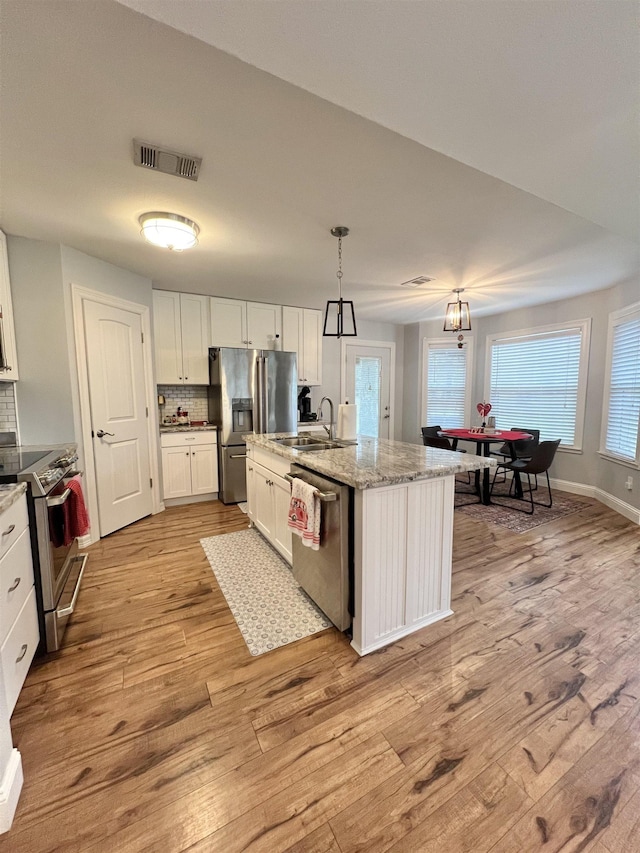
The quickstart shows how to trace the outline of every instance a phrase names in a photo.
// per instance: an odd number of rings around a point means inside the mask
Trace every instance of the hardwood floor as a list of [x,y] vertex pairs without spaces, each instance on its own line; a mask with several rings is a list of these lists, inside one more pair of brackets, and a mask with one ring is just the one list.
[[345,853],[386,851],[523,853],[527,851],[626,853],[640,850],[640,532],[637,526],[592,500],[584,510],[519,535],[456,514],[454,558],[454,616],[372,655],[359,659],[344,636],[332,629],[254,659],[249,655],[199,544],[199,538],[246,528],[248,519],[236,508],[210,502],[172,509],[118,532],[91,548],[78,608],[62,651],[33,665],[12,720],[16,744],[22,753],[25,783],[12,831],[0,838],[0,853],[211,853],[247,850],[271,853]]

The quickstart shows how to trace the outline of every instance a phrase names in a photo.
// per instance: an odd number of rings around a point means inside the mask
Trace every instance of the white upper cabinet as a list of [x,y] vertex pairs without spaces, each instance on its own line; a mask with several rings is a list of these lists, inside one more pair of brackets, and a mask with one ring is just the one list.
[[296,352],[298,356],[298,384],[320,385],[322,381],[322,312],[314,309],[306,309],[288,306],[282,306],[282,350]]
[[208,360],[209,334],[209,297],[163,291],[153,291],[155,365],[156,369],[156,380],[158,384],[209,384]]
[[14,325],[7,252],[6,237],[0,230],[0,374],[0,381],[14,381],[18,379],[18,372]]
[[220,347],[234,347],[247,348],[247,317],[246,302],[237,300],[219,297],[211,297],[210,301],[211,313],[211,346]]
[[281,349],[282,315],[282,307],[277,305],[247,302],[247,346],[251,348],[272,350]]
[[280,349],[281,327],[282,323],[281,306],[277,305],[249,302],[219,297],[211,297],[211,345],[222,347],[226,346],[235,347],[273,350]]

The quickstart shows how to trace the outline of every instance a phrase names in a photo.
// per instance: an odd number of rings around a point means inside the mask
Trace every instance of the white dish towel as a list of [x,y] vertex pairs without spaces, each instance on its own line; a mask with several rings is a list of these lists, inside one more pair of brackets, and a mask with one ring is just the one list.
[[315,550],[319,550],[320,540],[321,502],[317,496],[315,487],[305,482],[296,476],[292,484],[291,498],[288,516],[288,525],[296,535],[301,537],[303,545],[310,547]]

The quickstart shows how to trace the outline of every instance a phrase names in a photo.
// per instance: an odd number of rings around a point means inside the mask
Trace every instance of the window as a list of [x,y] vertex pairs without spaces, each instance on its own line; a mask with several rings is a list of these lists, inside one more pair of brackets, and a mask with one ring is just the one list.
[[456,342],[448,341],[430,341],[425,338],[423,349],[423,386],[422,426],[440,425],[444,428],[462,428],[469,425],[470,407],[472,350],[469,342],[459,349]]
[[361,356],[357,355],[355,359],[355,396],[357,407],[357,422],[356,433],[366,436],[378,438],[379,434],[380,403],[382,362],[379,357]]
[[505,429],[515,426],[537,428],[541,433],[541,440],[561,439],[561,446],[565,449],[581,450],[584,418],[590,326],[590,320],[584,320],[567,325],[515,332],[502,336],[489,336],[488,341],[488,358],[486,384],[486,400],[491,402],[498,427]]
[[606,381],[605,401],[601,434],[601,452],[607,455],[627,462],[638,463],[638,439],[640,412],[640,303],[620,311],[616,312],[610,316],[609,322]]

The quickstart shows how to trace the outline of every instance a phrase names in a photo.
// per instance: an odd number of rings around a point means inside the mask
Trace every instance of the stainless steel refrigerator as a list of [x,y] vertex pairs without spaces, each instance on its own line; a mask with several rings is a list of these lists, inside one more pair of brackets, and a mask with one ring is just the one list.
[[297,423],[297,353],[224,347],[209,349],[209,386],[208,393],[209,421],[218,427],[219,494],[223,504],[235,503],[246,500],[246,473],[245,469],[246,449],[245,436],[249,433],[295,432]]

